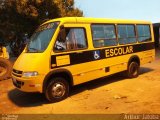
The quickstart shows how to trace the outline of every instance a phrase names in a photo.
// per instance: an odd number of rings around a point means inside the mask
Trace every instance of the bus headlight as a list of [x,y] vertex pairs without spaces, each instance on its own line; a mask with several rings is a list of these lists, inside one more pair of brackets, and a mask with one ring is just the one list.
[[33,72],[23,72],[22,78],[23,77],[31,77],[39,75],[37,74],[39,73],[35,71]]

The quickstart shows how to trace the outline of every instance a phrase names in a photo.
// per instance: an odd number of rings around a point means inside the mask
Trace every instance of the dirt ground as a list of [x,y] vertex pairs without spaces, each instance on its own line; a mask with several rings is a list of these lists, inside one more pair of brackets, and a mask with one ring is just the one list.
[[108,77],[103,78],[83,84],[74,87],[69,97],[61,102],[55,103],[48,103],[43,94],[35,93],[24,93],[16,89],[13,85],[11,79],[0,81],[0,113],[2,114],[6,113],[13,114],[53,114],[110,114],[133,113],[138,114],[143,113],[152,114],[152,113],[156,114],[160,114],[160,52],[159,52],[154,62],[141,66],[140,73],[139,77],[134,79],[127,79],[123,77],[118,74]]

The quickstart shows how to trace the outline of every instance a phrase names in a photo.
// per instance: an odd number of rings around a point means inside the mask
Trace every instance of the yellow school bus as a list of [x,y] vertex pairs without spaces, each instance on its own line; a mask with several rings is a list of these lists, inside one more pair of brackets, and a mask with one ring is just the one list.
[[50,20],[41,25],[35,32],[30,39],[30,41],[22,53],[18,58],[15,63],[13,67],[12,75],[13,83],[16,87],[22,91],[29,92],[37,92],[44,93],[47,99],[51,102],[55,102],[60,101],[66,98],[69,94],[70,88],[73,86],[89,81],[106,76],[116,73],[124,71],[126,75],[130,78],[136,78],[139,74],[139,69],[141,65],[153,61],[155,56],[154,43],[153,30],[151,22],[144,21],[130,20],[108,19],[93,18],[73,17],[68,17],[64,18],[61,18]]

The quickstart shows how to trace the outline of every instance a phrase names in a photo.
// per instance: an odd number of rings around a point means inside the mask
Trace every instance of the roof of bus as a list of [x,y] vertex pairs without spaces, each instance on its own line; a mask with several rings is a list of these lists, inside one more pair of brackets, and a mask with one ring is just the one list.
[[120,19],[113,19],[99,18],[94,18],[80,17],[62,17],[64,18],[59,18],[48,20],[50,21],[44,22],[47,23],[57,21],[59,21],[65,23],[116,23],[114,24],[119,23],[129,23],[127,24],[131,23],[133,23],[137,24],[135,23],[144,24],[151,24],[151,22],[149,21],[135,20]]

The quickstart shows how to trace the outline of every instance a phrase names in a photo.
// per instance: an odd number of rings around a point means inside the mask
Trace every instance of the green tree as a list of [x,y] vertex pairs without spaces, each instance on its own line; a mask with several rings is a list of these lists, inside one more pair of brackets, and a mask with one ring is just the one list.
[[[24,47],[24,43],[23,38],[25,34],[28,34],[30,36],[37,27],[46,20],[60,17],[64,17],[69,16],[67,17],[76,16],[78,17],[83,16],[83,12],[77,8],[74,7],[74,0],[1,0],[0,3],[0,38],[4,39],[7,42],[12,43],[11,46],[12,49],[14,53],[18,53],[19,54],[22,50]],[[21,48],[23,48],[22,49],[18,49]]]

